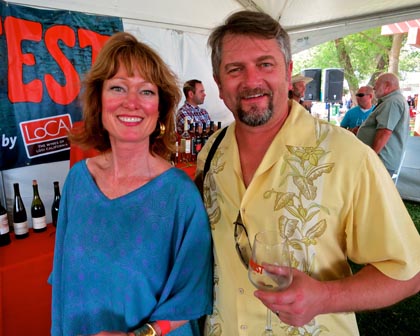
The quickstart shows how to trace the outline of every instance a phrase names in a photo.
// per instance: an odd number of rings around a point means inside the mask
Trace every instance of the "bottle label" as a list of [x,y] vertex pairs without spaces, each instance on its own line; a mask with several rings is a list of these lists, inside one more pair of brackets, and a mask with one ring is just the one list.
[[186,141],[185,139],[181,139],[180,147],[179,149],[179,153],[185,153],[186,147]]
[[33,229],[40,229],[45,228],[47,224],[46,221],[46,216],[42,216],[44,217],[32,218],[32,221]]
[[8,223],[7,214],[3,214],[5,215],[0,215],[0,235],[1,235],[5,234],[9,232],[9,227]]
[[186,154],[190,154],[191,152],[191,140],[186,140],[185,143],[185,152]]
[[13,225],[15,234],[18,235],[22,235],[28,233],[28,223],[26,220],[25,222],[17,223],[14,222]]

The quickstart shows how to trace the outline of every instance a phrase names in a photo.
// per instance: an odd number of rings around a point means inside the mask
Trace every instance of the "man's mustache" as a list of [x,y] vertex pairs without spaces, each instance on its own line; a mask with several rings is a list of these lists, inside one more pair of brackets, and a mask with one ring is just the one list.
[[240,92],[239,96],[241,99],[244,98],[251,98],[266,95],[270,97],[272,97],[273,94],[271,90],[264,89],[260,88],[256,88],[252,89],[245,89]]

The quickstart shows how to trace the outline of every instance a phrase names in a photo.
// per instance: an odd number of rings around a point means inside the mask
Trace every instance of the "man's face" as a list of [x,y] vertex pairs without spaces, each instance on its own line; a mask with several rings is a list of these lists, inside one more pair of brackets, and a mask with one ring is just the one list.
[[305,94],[306,86],[306,85],[304,81],[300,81],[293,84],[293,92],[294,96],[301,98],[303,98]]
[[372,94],[370,94],[368,93],[366,88],[360,88],[356,94],[357,103],[361,108],[366,109],[370,108],[372,105],[371,100],[372,102]]
[[386,83],[380,76],[375,83],[374,88],[376,98],[381,98],[387,95],[386,90]]
[[196,83],[195,88],[195,92],[193,98],[192,98],[195,104],[198,105],[203,104],[205,99],[206,95],[204,87],[202,83]]
[[284,56],[275,39],[266,39],[242,35],[228,35],[223,38],[222,54],[219,77],[216,81],[218,85],[220,97],[231,111],[236,119],[249,126],[258,126],[266,124],[273,118],[285,117],[281,115],[288,112],[287,105],[289,85],[291,76],[292,63],[286,69]]

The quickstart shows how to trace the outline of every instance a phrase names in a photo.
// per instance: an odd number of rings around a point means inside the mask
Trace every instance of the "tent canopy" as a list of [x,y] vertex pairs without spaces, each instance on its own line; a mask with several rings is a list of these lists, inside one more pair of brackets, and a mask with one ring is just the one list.
[[[244,9],[263,11],[278,19],[290,35],[293,54],[333,39],[375,27],[398,22],[420,19],[420,0],[356,0],[348,1],[326,0],[157,0],[150,1],[138,0],[87,1],[83,0],[14,0],[13,3],[43,9],[76,11],[90,14],[115,16],[122,18],[124,30],[130,32],[156,50],[179,77],[180,83],[191,78],[197,78],[203,81],[206,89],[207,96],[203,107],[208,110],[212,119],[222,122],[223,127],[233,120],[232,114],[227,109],[219,96],[218,88],[213,80],[209,54],[206,44],[208,35],[213,28],[224,21],[229,14]],[[38,182],[45,206],[50,208],[53,198],[51,181],[56,180],[63,184],[68,172],[68,162],[64,161],[0,171],[0,192],[4,189],[8,205],[12,205],[13,195],[13,183],[18,180],[22,185],[21,193],[29,197],[23,200],[28,207],[31,203],[31,183],[34,176],[38,177]]]
[[96,14],[117,16],[129,20],[133,20],[145,25],[170,28],[175,30],[193,32],[208,35],[211,29],[222,22],[230,13],[243,9],[248,9],[265,12],[277,19],[290,34],[293,54],[333,39],[381,25],[420,18],[420,2],[416,0],[357,0],[347,1],[325,0],[198,0],[194,1],[186,0],[163,0],[145,1],[129,0],[95,1],[75,0],[71,1],[63,0],[18,0],[13,3],[45,8],[70,10]]

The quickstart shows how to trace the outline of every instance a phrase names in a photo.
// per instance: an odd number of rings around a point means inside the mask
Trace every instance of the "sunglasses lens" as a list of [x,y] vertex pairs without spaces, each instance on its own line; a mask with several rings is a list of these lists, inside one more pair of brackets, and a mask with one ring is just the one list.
[[234,234],[236,249],[241,261],[245,267],[246,268],[248,268],[249,261],[252,251],[250,244],[248,235],[244,226],[241,218],[239,213],[238,217],[235,223]]
[[358,97],[363,97],[366,95],[363,93],[359,93],[355,95]]

